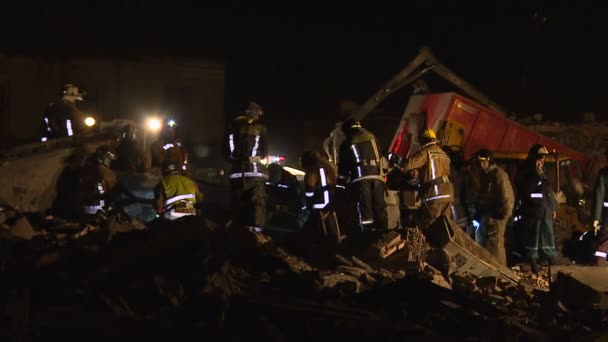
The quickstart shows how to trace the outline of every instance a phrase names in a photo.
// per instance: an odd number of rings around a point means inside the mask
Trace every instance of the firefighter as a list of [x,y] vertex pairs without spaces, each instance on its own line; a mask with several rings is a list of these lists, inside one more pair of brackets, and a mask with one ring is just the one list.
[[314,151],[305,151],[300,158],[300,163],[305,172],[304,181],[307,201],[306,206],[313,214],[315,221],[315,228],[317,228],[321,238],[334,244],[340,244],[344,237],[341,233],[334,206],[335,188],[337,180],[337,173],[332,164],[318,153]]
[[421,202],[421,206],[417,214],[417,224],[421,230],[425,231],[436,219],[442,216],[452,218],[452,205],[454,198],[454,194],[453,186],[449,179],[450,169],[450,158],[438,144],[434,130],[426,127],[419,135],[418,139],[421,145],[421,149],[409,158],[403,172],[407,173],[418,168],[418,176],[420,181],[419,188],[419,195]]
[[382,231],[388,229],[388,223],[385,198],[386,186],[380,163],[380,157],[375,136],[370,132],[363,128],[359,120],[349,119],[343,123],[342,128],[345,138],[340,147],[338,166],[338,183],[342,185],[347,184],[347,189],[355,203],[356,224],[362,232],[371,231]]
[[478,214],[480,225],[475,235],[477,242],[486,248],[498,259],[501,264],[506,265],[505,237],[506,227],[514,206],[514,197],[512,185],[506,172],[494,163],[493,155],[488,149],[481,149],[474,156],[475,165],[480,171],[478,207]]
[[178,134],[178,127],[177,122],[173,119],[167,119],[162,126],[159,137],[151,146],[151,160],[152,166],[162,166],[163,162],[168,159],[170,163],[177,165],[184,170],[186,169],[188,155],[187,154],[185,147]]
[[[606,261],[608,254],[608,166],[603,168],[599,171],[592,200],[592,209],[593,227],[596,238],[597,247],[594,254],[596,263],[597,265],[608,266],[608,262]],[[605,155],[608,159],[608,147],[605,151]]]
[[268,167],[268,173],[269,177],[266,188],[268,196],[267,209],[267,220],[266,224],[269,228],[271,225],[294,229],[301,229],[307,220],[308,215],[308,211],[306,207],[304,189],[297,177],[286,170],[278,163],[271,163]]
[[544,171],[545,158],[549,153],[545,146],[537,144],[531,147],[523,168],[518,173],[516,177],[516,184],[518,196],[518,204],[517,215],[521,217],[520,228],[520,243],[523,248],[524,255],[529,262],[533,272],[538,272],[539,268],[538,263],[540,249],[551,265],[556,255],[553,221],[556,216],[557,202],[551,186]]
[[453,184],[454,190],[453,214],[454,220],[472,239],[475,235],[476,226],[478,226],[478,221],[474,220],[476,212],[477,192],[478,185],[475,181],[471,171],[469,168],[469,164],[465,159],[461,149],[447,146],[442,148],[450,158],[450,179]]
[[111,148],[106,145],[102,145],[96,151],[92,157],[87,160],[81,172],[80,181],[80,187],[83,204],[83,213],[89,217],[97,214],[100,210],[104,211],[111,205],[117,201],[120,193],[116,175],[110,168],[111,162],[116,159],[115,155]]
[[139,172],[143,172],[145,168],[143,153],[136,139],[137,135],[137,128],[130,124],[124,127],[120,141],[120,142],[116,150],[117,157],[116,161],[112,163],[112,168],[119,171],[123,171],[131,173]]
[[244,226],[251,230],[259,232],[263,231],[266,217],[266,206],[267,196],[265,188],[265,183],[268,178],[267,172],[261,161],[267,154],[267,129],[258,121],[264,113],[262,107],[254,102],[250,102],[243,114],[235,118],[224,139],[224,153],[226,158],[231,164],[230,178],[233,215],[233,222],[238,225]]
[[60,94],[60,100],[49,104],[44,114],[41,129],[41,141],[46,141],[49,139],[67,136],[71,136],[81,134],[86,129],[85,121],[85,117],[81,111],[76,107],[76,101],[82,101],[85,94],[80,92],[77,86],[70,84],[65,84]]
[[162,178],[157,184],[154,189],[154,197],[153,206],[156,211],[158,216],[171,221],[178,219],[182,217],[196,215],[197,213],[195,205],[203,200],[203,196],[199,189],[198,185],[191,179],[182,173],[181,165],[168,160],[163,161],[162,170]]

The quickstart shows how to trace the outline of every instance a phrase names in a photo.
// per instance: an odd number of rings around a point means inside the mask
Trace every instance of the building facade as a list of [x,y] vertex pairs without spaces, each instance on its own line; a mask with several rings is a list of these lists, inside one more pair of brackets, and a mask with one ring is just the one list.
[[220,144],[224,128],[224,98],[225,68],[223,63],[202,60],[166,58],[158,59],[147,58],[118,60],[85,58],[77,59],[55,59],[4,55],[0,55],[0,143],[4,147],[39,139],[40,122],[49,103],[58,100],[62,84],[73,83],[88,94],[78,106],[85,114],[94,116],[99,122],[122,118],[142,122],[151,116],[176,118],[180,126],[182,136],[193,144],[212,149]]

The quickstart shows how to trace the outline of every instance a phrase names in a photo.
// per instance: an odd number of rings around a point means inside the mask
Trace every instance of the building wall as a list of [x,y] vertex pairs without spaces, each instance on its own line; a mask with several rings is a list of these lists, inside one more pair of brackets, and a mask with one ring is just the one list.
[[5,146],[38,139],[40,123],[45,109],[49,103],[56,100],[63,84],[72,82],[88,93],[84,100],[77,105],[86,114],[92,114],[99,120],[108,121],[118,118],[142,120],[153,114],[172,116],[176,118],[182,129],[182,135],[193,143],[214,146],[220,143],[224,127],[224,64],[197,60],[169,59],[114,60],[94,59],[73,59],[65,60],[0,55],[0,143]]

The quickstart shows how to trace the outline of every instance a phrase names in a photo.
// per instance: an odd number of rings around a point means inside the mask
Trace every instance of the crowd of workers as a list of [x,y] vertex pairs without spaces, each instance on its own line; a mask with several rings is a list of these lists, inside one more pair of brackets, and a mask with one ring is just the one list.
[[[530,264],[533,271],[538,271],[540,257],[553,264],[557,255],[553,225],[559,203],[544,170],[544,163],[549,152],[544,145],[531,146],[525,164],[519,168],[512,184],[509,175],[496,164],[492,152],[486,149],[479,150],[470,161],[466,161],[459,150],[440,146],[434,130],[424,127],[416,138],[420,148],[400,163],[391,162],[382,156],[374,134],[364,128],[359,121],[348,119],[342,124],[343,139],[335,166],[323,154],[308,150],[301,155],[300,164],[305,173],[302,186],[295,177],[281,168],[263,162],[268,153],[268,133],[259,120],[265,111],[257,104],[251,101],[247,108],[233,120],[225,135],[224,154],[230,165],[229,175],[232,206],[232,225],[262,233],[267,223],[268,185],[289,189],[295,194],[292,198],[304,198],[293,203],[311,215],[298,216],[300,227],[308,221],[321,238],[337,246],[346,238],[344,227],[340,227],[336,198],[339,190],[344,189],[352,204],[352,224],[357,232],[382,232],[390,229],[385,196],[388,189],[415,193],[420,204],[416,209],[403,205],[402,220],[404,224],[417,226],[424,232],[441,217],[454,220],[477,242],[488,249],[501,264],[507,264],[506,237],[513,236],[507,244],[520,252]],[[158,140],[151,145],[152,165],[161,167],[162,177],[155,188],[153,206],[160,218],[170,220],[197,214],[197,204],[203,200],[197,184],[187,174],[188,155],[177,133],[175,121],[166,121]],[[81,183],[84,215],[95,215],[116,204],[121,191],[113,171],[139,172],[144,170],[143,156],[135,146],[136,127],[126,126],[116,152],[105,146],[100,147],[82,168]],[[43,120],[43,139],[74,134],[84,129],[80,124],[84,117],[74,106],[75,100],[82,100],[82,95],[74,85],[65,85],[60,103],[51,105]],[[605,263],[608,250],[608,167],[600,172],[593,205],[593,226],[600,242],[596,253],[598,263]],[[516,231],[507,235],[508,222],[515,222]]]

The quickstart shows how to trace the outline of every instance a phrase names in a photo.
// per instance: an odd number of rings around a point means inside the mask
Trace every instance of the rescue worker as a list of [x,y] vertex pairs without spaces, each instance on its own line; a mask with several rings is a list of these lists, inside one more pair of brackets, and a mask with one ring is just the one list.
[[521,216],[520,229],[520,243],[523,248],[524,256],[529,262],[533,272],[538,272],[539,249],[552,265],[556,254],[553,221],[556,216],[557,202],[551,186],[544,171],[545,158],[549,153],[546,147],[540,144],[535,144],[530,149],[522,169],[518,173],[516,177],[516,184],[518,196],[518,204],[517,215]]
[[335,190],[337,179],[337,173],[332,164],[318,153],[314,151],[305,151],[300,158],[300,163],[305,172],[304,181],[307,207],[313,214],[315,221],[315,227],[322,238],[329,241],[334,244],[340,244],[344,238],[341,232],[334,205]]
[[498,259],[501,264],[506,265],[507,261],[505,246],[505,237],[506,227],[514,206],[514,195],[512,186],[508,176],[504,170],[494,163],[493,155],[488,149],[481,149],[474,155],[475,166],[480,169],[478,208],[478,215],[480,219],[480,225],[475,236],[478,243],[486,248]]
[[106,145],[101,145],[83,167],[80,178],[80,187],[83,204],[83,213],[90,216],[95,215],[100,211],[104,211],[111,205],[118,200],[120,193],[116,175],[110,168],[111,162],[116,159],[114,152]]
[[188,157],[185,147],[178,134],[178,125],[174,119],[167,119],[162,126],[159,137],[151,146],[151,160],[152,166],[162,166],[163,162],[167,159],[173,164],[177,165],[185,171]]
[[425,128],[419,134],[418,139],[421,145],[421,149],[409,158],[403,172],[408,173],[413,170],[418,169],[417,173],[420,181],[418,194],[421,201],[421,206],[417,213],[417,225],[423,232],[437,219],[442,216],[452,219],[452,205],[454,198],[454,190],[449,178],[450,170],[450,159],[443,149],[438,145],[435,132],[429,128]]
[[385,198],[386,186],[380,163],[380,157],[375,136],[370,132],[363,128],[359,120],[349,119],[343,123],[342,129],[346,139],[341,143],[338,159],[338,181],[339,185],[347,184],[347,189],[355,203],[356,224],[362,232],[371,231],[382,231],[388,229],[388,223]]
[[120,141],[120,142],[116,150],[117,158],[112,164],[112,168],[115,170],[129,172],[129,173],[142,172],[144,171],[145,167],[143,152],[140,148],[136,139],[137,135],[137,128],[133,125],[130,124],[124,127]]
[[454,220],[471,238],[475,238],[475,230],[479,225],[478,221],[474,220],[476,212],[477,192],[478,185],[469,169],[469,164],[465,159],[461,149],[447,146],[442,147],[450,159],[450,179],[454,188],[454,200],[452,210]]
[[224,139],[224,153],[226,158],[231,164],[230,178],[233,215],[233,222],[254,231],[261,232],[265,224],[267,195],[265,187],[265,183],[268,177],[267,172],[261,161],[267,154],[267,130],[265,126],[258,122],[260,118],[264,113],[262,107],[254,102],[250,102],[243,114],[235,118]]
[[[594,253],[596,264],[602,266],[608,266],[607,258],[608,254],[608,165],[599,171],[592,200],[592,212],[593,224],[592,224],[596,238],[596,242],[597,246]],[[608,159],[608,147],[605,151],[605,155]]]
[[278,163],[273,163],[268,166],[268,173],[269,177],[266,189],[268,195],[267,210],[268,212],[266,226],[274,225],[296,230],[302,228],[307,220],[308,216],[308,211],[306,207],[304,189],[297,177],[286,170]]
[[76,106],[76,101],[82,101],[85,94],[80,92],[77,86],[73,84],[65,84],[60,94],[60,100],[49,104],[44,114],[41,129],[41,141],[46,141],[49,139],[81,134],[86,128],[84,115]]
[[156,211],[158,216],[171,221],[178,219],[185,216],[197,215],[195,204],[201,202],[203,198],[198,186],[192,179],[182,174],[181,165],[168,160],[164,160],[162,167],[162,178],[157,184],[154,189],[154,197],[153,206]]

